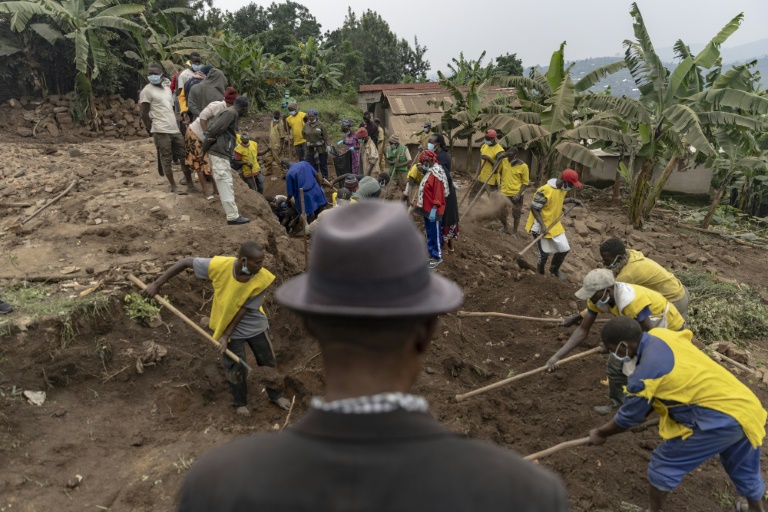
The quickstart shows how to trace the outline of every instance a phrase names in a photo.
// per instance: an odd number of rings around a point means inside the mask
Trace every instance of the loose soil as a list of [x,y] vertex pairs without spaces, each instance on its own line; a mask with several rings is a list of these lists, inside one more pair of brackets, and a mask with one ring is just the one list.
[[[54,317],[32,322],[16,312],[11,334],[0,339],[0,510],[57,510],[170,511],[188,466],[208,449],[235,438],[282,427],[287,415],[268,402],[261,384],[275,381],[274,373],[257,369],[249,379],[251,419],[235,416],[217,353],[199,335],[168,312],[162,311],[163,325],[152,330],[126,317],[121,298],[132,289],[124,277],[132,271],[147,283],[181,257],[233,254],[244,239],[255,239],[267,247],[266,267],[276,274],[278,284],[303,270],[302,240],[287,237],[261,196],[236,180],[236,198],[242,214],[254,219],[247,226],[227,226],[219,202],[208,203],[201,195],[178,196],[170,193],[165,179],[157,175],[152,141],[93,141],[75,144],[83,156],[69,157],[67,143],[13,139],[5,148],[0,189],[0,227],[9,228],[77,180],[76,189],[17,232],[0,232],[0,251],[8,262],[0,272],[4,287],[30,280],[49,282],[51,295],[72,295],[101,282],[98,292],[115,298],[108,312],[82,315],[71,325],[75,338],[62,337],[63,324]],[[460,435],[494,442],[525,455],[580,436],[607,420],[591,409],[606,402],[605,357],[596,355],[457,404],[453,396],[540,366],[566,340],[569,330],[550,324],[479,318],[459,319],[453,314],[444,316],[415,391],[428,397],[434,416]],[[466,295],[464,311],[491,311],[555,318],[579,311],[573,293],[585,272],[597,265],[596,247],[606,236],[619,236],[663,264],[681,268],[696,262],[723,277],[766,289],[765,252],[677,226],[670,214],[658,212],[642,232],[626,226],[624,210],[611,204],[607,192],[588,190],[579,193],[588,203],[566,222],[572,249],[564,268],[570,277],[567,284],[517,268],[514,257],[530,239],[502,234],[489,204],[478,220],[462,222],[461,240],[436,271],[460,283]],[[573,511],[618,511],[646,505],[646,466],[651,450],[660,443],[655,428],[610,439],[604,448],[573,448],[539,461],[564,479]],[[294,316],[268,297],[265,303],[276,348],[280,383],[287,397],[297,397],[291,424],[307,410],[311,395],[323,395],[324,379],[317,347]],[[731,511],[735,492],[719,464],[713,459],[691,474],[669,499],[670,511]],[[210,312],[211,286],[185,273],[166,285],[161,293],[192,319],[201,323]],[[168,348],[166,357],[138,373],[136,363],[150,341]],[[23,400],[20,390],[45,390],[48,400],[38,408]],[[285,191],[283,180],[267,176],[267,194]],[[753,360],[765,360],[766,340],[752,343]],[[766,389],[743,373],[739,376],[765,401]],[[248,128],[264,138],[264,122]],[[595,332],[580,350],[597,345]],[[13,203],[30,203],[29,208],[2,206]]]

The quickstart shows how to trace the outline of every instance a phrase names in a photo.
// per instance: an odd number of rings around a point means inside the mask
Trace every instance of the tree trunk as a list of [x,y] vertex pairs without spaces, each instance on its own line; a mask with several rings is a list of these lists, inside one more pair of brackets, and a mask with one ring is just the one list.
[[621,179],[620,166],[623,161],[624,155],[623,146],[621,152],[619,156],[616,173],[614,185],[613,187],[612,202],[617,203],[620,201]]
[[723,196],[723,194],[726,186],[724,182],[716,193],[711,203],[707,214],[701,224],[701,229],[708,229],[715,211],[719,203]]
[[643,221],[643,206],[650,187],[655,161],[646,158],[643,162],[639,171],[635,177],[628,206],[628,220],[637,228],[641,228]]
[[672,173],[677,167],[680,160],[679,156],[675,156],[670,159],[659,179],[655,181],[653,185],[650,189],[645,201],[642,214],[644,218],[648,218],[658,199],[663,191],[663,189]]

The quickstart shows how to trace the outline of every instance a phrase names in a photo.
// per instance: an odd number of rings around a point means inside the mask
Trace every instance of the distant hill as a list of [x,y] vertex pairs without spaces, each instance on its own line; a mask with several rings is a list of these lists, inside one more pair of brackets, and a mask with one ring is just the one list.
[[[760,41],[722,50],[723,60],[728,63],[724,65],[724,70],[730,69],[732,65],[737,65],[757,59],[758,63],[755,69],[760,72],[762,84],[768,84],[768,38]],[[592,90],[596,92],[601,92],[610,87],[611,94],[618,96],[624,95],[635,98],[639,97],[639,93],[628,70],[624,69],[607,77],[594,86]],[[622,60],[621,55],[611,57],[599,57],[567,62],[566,66],[573,64],[571,75],[575,82],[595,69],[608,64]],[[662,48],[658,52],[668,70],[673,70],[677,65],[671,48]],[[691,45],[692,52],[696,52],[703,48],[703,45]],[[546,72],[546,67],[537,66],[538,71]],[[764,53],[746,53],[758,49]]]

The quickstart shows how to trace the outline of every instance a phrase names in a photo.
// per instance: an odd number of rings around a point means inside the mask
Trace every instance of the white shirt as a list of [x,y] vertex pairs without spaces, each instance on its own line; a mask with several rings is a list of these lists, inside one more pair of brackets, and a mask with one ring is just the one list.
[[226,109],[227,105],[225,100],[212,102],[206,107],[189,127],[200,140],[202,141],[204,137],[204,133],[200,121],[203,120],[209,121],[215,117],[219,113]]
[[148,84],[142,89],[140,96],[140,102],[149,104],[149,118],[152,120],[151,133],[168,134],[180,133],[174,110],[174,98],[169,86],[165,82],[160,86]]

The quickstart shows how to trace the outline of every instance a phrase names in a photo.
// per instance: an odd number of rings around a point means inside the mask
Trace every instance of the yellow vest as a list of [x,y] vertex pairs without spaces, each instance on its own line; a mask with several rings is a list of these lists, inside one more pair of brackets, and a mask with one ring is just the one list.
[[241,169],[244,177],[259,175],[260,165],[258,162],[258,144],[254,141],[250,141],[248,146],[246,147],[241,144],[241,139],[240,134],[236,134],[236,144],[234,152],[241,155],[241,161],[245,163]]
[[180,92],[178,96],[179,108],[179,112],[182,113],[187,111],[188,109],[185,93],[183,87],[182,87]]
[[645,387],[643,391],[631,395],[642,397],[653,403],[653,407],[660,416],[659,435],[665,439],[680,437],[685,439],[694,433],[691,429],[674,421],[669,414],[669,408],[661,400],[667,400],[689,405],[695,405],[715,410],[733,417],[741,426],[754,449],[760,447],[765,436],[765,423],[768,415],[755,395],[731,373],[698,349],[691,342],[693,334],[688,330],[677,332],[665,329],[653,329],[647,333],[661,339],[669,346],[674,355],[674,366],[670,373],[660,378],[643,380]]
[[419,183],[421,182],[423,178],[423,174],[421,170],[419,168],[417,164],[414,164],[409,170],[407,175],[408,179],[414,179],[415,183]]
[[529,169],[526,163],[522,163],[513,166],[506,157],[500,165],[501,176],[500,181],[500,190],[502,195],[510,197],[518,194],[523,185],[529,185]]
[[[615,305],[610,307],[610,311],[615,317],[624,316],[634,319],[645,307],[649,307],[651,314],[651,321],[657,322],[663,319],[666,323],[665,328],[677,331],[683,328],[685,322],[676,307],[668,301],[659,293],[639,285],[620,282],[615,282],[614,291]],[[588,309],[598,314],[603,312],[589,299],[587,305]]]
[[278,151],[280,148],[281,142],[285,135],[285,129],[282,120],[277,122],[270,121],[270,144],[273,150]]
[[[547,200],[541,212],[541,216],[545,226],[541,227],[541,232],[552,224],[562,213],[563,205],[567,192],[559,188],[555,188],[547,183],[537,190],[536,194],[541,193]],[[549,230],[544,238],[552,238],[565,232],[561,222],[559,222]],[[530,232],[535,222],[535,219],[532,212],[529,214],[525,228],[527,232]]]
[[[214,290],[214,295],[210,319],[210,327],[214,332],[213,337],[218,340],[223,334],[237,313],[249,298],[259,295],[274,281],[275,277],[271,272],[263,268],[248,281],[244,283],[237,280],[234,276],[234,264],[238,258],[217,256],[211,260],[208,271],[208,277],[212,282]],[[262,307],[260,312],[264,313]]]
[[[497,143],[492,146],[485,144],[482,145],[480,149],[481,156],[486,156],[495,162],[498,154],[505,151],[503,147]],[[485,183],[485,182],[491,174],[493,164],[483,160],[483,162],[478,179],[481,183]],[[499,173],[497,168],[497,172],[492,176],[488,182],[488,185],[496,185],[498,182]]]
[[673,302],[681,299],[685,293],[685,289],[681,282],[671,273],[656,262],[644,256],[642,252],[632,250],[628,250],[627,262],[616,277],[616,281],[635,284],[639,285],[657,292],[664,296],[668,301]]
[[302,130],[305,124],[304,119],[307,114],[299,110],[295,116],[287,115],[286,121],[288,125],[292,131],[294,147],[305,143],[307,141],[303,136]]

